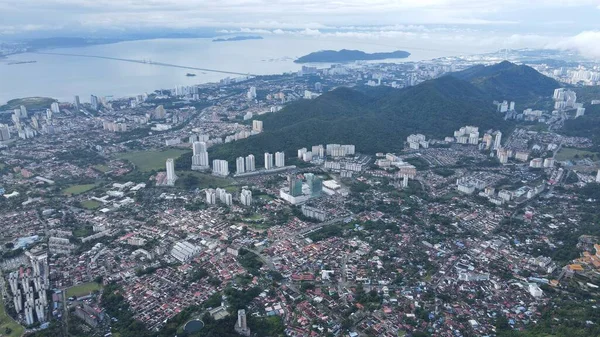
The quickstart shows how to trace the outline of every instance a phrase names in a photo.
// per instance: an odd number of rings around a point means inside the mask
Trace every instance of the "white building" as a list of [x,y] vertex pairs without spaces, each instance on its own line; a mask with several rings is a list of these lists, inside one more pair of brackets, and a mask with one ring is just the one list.
[[212,170],[214,175],[223,176],[225,176],[224,177],[229,175],[229,171],[228,162],[225,160],[214,159],[216,160],[213,160],[213,170]]
[[600,183],[600,170],[599,170],[596,177],[596,182],[599,183]]
[[169,158],[166,162],[166,170],[167,176],[166,185],[170,186],[174,186],[175,182],[178,178],[175,173],[174,163],[174,159],[173,158]]
[[246,189],[242,189],[240,196],[240,201],[242,205],[246,206],[250,206],[252,203],[252,193],[251,191]]
[[502,134],[502,132],[501,131],[497,131],[495,136],[493,149],[496,150],[501,148]]
[[236,174],[245,173],[245,158],[243,157],[238,157],[236,160]]
[[53,102],[51,105],[51,111],[54,113],[58,113],[60,112],[60,108],[58,103],[57,102]]
[[250,154],[251,155],[246,156],[245,161],[245,168],[247,172],[251,172],[255,171],[255,159],[254,155]]
[[284,167],[285,165],[285,153],[283,152],[276,152],[275,155],[275,167]]
[[192,149],[193,147],[192,164],[191,170],[205,170],[209,169],[209,159],[207,151],[207,144],[204,142],[193,142]]
[[258,132],[259,133],[263,131],[263,122],[259,120],[253,120],[252,129],[252,131]]
[[578,108],[577,107],[575,118],[577,118],[583,116],[584,116],[586,109],[582,107]]
[[273,154],[269,153],[264,153],[264,168],[267,170],[269,170],[273,168]]
[[199,247],[192,244],[186,241],[177,242],[173,247],[171,251],[171,255],[176,259],[183,263],[188,262],[195,256],[199,254],[201,251]]
[[212,205],[216,204],[216,193],[214,189],[208,189],[205,191],[206,195],[206,203],[210,205]]

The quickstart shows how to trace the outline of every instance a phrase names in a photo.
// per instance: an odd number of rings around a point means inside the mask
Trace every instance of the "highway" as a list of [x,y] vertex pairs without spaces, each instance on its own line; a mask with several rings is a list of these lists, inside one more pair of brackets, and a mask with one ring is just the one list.
[[126,62],[154,65],[184,69],[218,73],[233,75],[250,76],[259,76],[257,75],[248,73],[244,73],[222,70],[205,68],[195,67],[166,63],[141,60],[120,58],[105,56],[89,55],[77,54],[63,53],[41,52],[35,52],[35,54],[52,55],[63,56],[78,57],[82,57],[102,59],[112,60]]

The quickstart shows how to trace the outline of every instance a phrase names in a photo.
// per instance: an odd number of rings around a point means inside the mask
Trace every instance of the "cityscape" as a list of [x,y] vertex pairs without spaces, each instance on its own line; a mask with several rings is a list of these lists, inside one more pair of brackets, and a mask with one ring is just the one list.
[[[600,61],[558,47],[541,49],[510,49],[418,60],[393,60],[382,54],[357,53],[365,59],[303,63],[297,71],[265,75],[210,69],[223,77],[216,81],[116,96],[92,92],[69,92],[70,100],[47,97],[14,97],[0,108],[0,336],[122,336],[216,336],[465,337],[600,336]],[[243,34],[215,39],[220,45],[261,42],[258,30],[246,30]],[[32,52],[32,41],[0,44],[0,56]],[[144,67],[179,66],[143,60]]]

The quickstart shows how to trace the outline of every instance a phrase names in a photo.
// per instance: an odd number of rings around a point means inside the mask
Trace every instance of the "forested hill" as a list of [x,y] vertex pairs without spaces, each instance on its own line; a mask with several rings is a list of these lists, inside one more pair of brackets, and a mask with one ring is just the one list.
[[489,66],[478,65],[459,72],[452,73],[451,76],[467,81],[489,94],[495,97],[496,100],[508,100],[515,101],[522,106],[524,104],[533,104],[542,100],[547,99],[552,96],[554,89],[558,88],[562,85],[555,80],[544,75],[529,66],[523,65],[517,65],[507,61]]
[[262,158],[262,153],[284,150],[288,156],[294,156],[297,149],[318,144],[335,143],[348,143],[355,144],[359,152],[370,153],[401,150],[407,136],[413,133],[422,133],[430,137],[441,138],[452,135],[454,130],[468,124],[478,125],[481,129],[496,128],[506,129],[509,125],[500,114],[496,113],[490,97],[486,93],[469,83],[453,77],[446,76],[441,78],[425,82],[417,86],[401,90],[393,90],[382,96],[377,94],[377,90],[362,92],[346,88],[340,88],[322,95],[315,100],[298,102],[290,105],[278,113],[267,114],[260,117],[264,124],[264,132],[257,136],[216,147],[211,150],[211,157],[231,160],[252,153],[256,155],[259,162]]
[[256,154],[258,163],[262,162],[262,153],[285,150],[287,155],[295,157],[297,149],[319,144],[336,143],[355,144],[359,152],[367,153],[400,151],[407,136],[414,133],[420,133],[439,139],[453,135],[453,131],[465,125],[479,126],[482,131],[493,128],[505,131],[511,128],[512,122],[505,121],[502,114],[497,113],[492,101],[496,99],[509,99],[516,97],[525,100],[547,99],[559,84],[527,66],[519,66],[505,61],[496,65],[487,67],[479,66],[400,90],[383,87],[360,91],[347,88],[340,88],[324,94],[313,100],[305,100],[289,105],[280,112],[267,114],[259,117],[264,123],[264,132],[259,135],[211,149],[211,157],[233,160],[238,156]]

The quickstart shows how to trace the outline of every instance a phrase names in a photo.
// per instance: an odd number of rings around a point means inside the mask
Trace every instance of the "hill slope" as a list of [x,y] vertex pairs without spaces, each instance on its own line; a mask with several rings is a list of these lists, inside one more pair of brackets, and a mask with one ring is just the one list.
[[497,100],[509,100],[516,101],[519,105],[540,103],[553,95],[553,90],[560,87],[560,83],[553,79],[541,74],[531,67],[523,65],[518,65],[505,61],[494,65],[488,66],[479,65],[472,67],[460,72],[452,73],[451,76],[470,82],[478,88],[491,95]]
[[506,130],[510,125],[501,114],[497,114],[487,93],[469,83],[450,76],[446,76],[402,90],[391,90],[387,88],[380,88],[386,92],[381,96],[377,90],[362,92],[346,88],[340,88],[325,94],[312,101],[302,101],[288,106],[280,112],[261,116],[265,130],[262,134],[211,149],[211,157],[231,160],[252,153],[256,155],[258,163],[262,162],[262,153],[285,150],[288,157],[294,157],[297,149],[318,144],[335,143],[355,144],[359,152],[370,153],[402,150],[406,137],[413,133],[422,133],[429,137],[441,138],[452,135],[453,131],[468,124],[478,125],[481,129],[498,128]]

